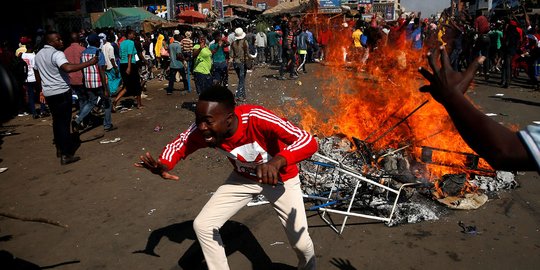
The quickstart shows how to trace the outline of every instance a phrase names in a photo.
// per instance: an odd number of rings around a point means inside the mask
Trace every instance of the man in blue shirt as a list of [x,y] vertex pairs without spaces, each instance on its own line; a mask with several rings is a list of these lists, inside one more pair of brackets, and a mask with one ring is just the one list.
[[189,91],[188,85],[188,81],[185,70],[183,62],[184,62],[184,58],[182,52],[180,41],[180,32],[176,29],[173,36],[174,40],[169,46],[170,64],[169,81],[168,86],[166,89],[167,95],[171,95],[174,88],[174,84],[176,80],[176,74],[179,72],[182,78],[183,85],[185,90]]

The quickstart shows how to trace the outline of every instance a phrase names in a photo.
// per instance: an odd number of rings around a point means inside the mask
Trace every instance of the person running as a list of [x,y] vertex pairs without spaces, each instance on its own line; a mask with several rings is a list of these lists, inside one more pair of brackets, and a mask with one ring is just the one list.
[[179,177],[170,173],[177,163],[200,148],[212,147],[225,154],[234,167],[233,171],[212,196],[195,219],[193,226],[202,249],[209,269],[229,269],[219,230],[226,222],[257,195],[262,194],[268,199],[278,216],[289,240],[299,260],[298,269],[315,269],[315,255],[313,243],[309,234],[301,188],[297,163],[310,157],[317,151],[317,143],[312,135],[263,107],[254,105],[245,105],[235,106],[233,93],[224,86],[213,86],[200,94],[195,113],[195,123],[165,147],[157,161],[147,152],[135,166],[141,168],[145,168],[165,179],[178,181]]

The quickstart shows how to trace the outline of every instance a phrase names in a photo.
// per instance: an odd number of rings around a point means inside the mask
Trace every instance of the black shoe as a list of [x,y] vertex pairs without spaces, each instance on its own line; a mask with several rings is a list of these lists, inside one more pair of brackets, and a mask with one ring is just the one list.
[[113,125],[112,124],[109,128],[105,128],[104,131],[107,132],[109,132],[117,129],[119,128]]
[[285,80],[287,79],[283,76],[281,76],[276,79],[280,80]]
[[84,129],[84,126],[81,124],[79,124],[74,120],[73,119],[71,123],[72,127],[72,132],[74,133],[78,133]]
[[60,159],[61,165],[65,165],[76,162],[80,160],[80,157],[71,155],[62,155]]

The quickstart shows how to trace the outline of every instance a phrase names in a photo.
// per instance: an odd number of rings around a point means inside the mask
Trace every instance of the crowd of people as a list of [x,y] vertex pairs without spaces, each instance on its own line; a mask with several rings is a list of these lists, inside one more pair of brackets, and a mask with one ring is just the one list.
[[[501,72],[501,87],[507,87],[519,74],[520,68],[525,68],[532,87],[538,90],[538,61],[539,45],[538,22],[533,25],[526,15],[522,26],[515,17],[498,18],[491,21],[479,12],[473,19],[464,13],[452,16],[445,12],[440,19],[421,19],[420,14],[412,14],[392,22],[379,21],[375,16],[369,22],[355,19],[336,24],[325,24],[314,29],[308,20],[286,16],[265,28],[251,26],[203,31],[172,29],[159,29],[151,33],[139,32],[132,30],[97,29],[69,33],[69,46],[64,46],[62,35],[53,31],[20,39],[20,47],[13,52],[3,45],[1,53],[2,64],[11,67],[21,92],[20,111],[30,113],[36,118],[52,115],[54,142],[62,166],[79,160],[71,133],[78,133],[95,124],[89,117],[92,113],[103,116],[102,125],[105,132],[113,131],[112,116],[125,96],[135,97],[135,107],[144,108],[142,101],[147,81],[154,78],[168,81],[164,94],[173,95],[176,82],[182,81],[183,91],[191,92],[191,78],[198,96],[194,123],[166,146],[157,161],[147,152],[135,165],[167,179],[178,180],[178,176],[170,173],[177,163],[199,148],[211,147],[220,149],[230,160],[234,168],[224,184],[216,191],[194,221],[194,229],[204,254],[209,269],[228,269],[227,260],[218,229],[256,195],[263,194],[269,199],[279,218],[298,258],[298,269],[316,269],[316,257],[307,222],[300,186],[297,163],[308,158],[317,151],[317,142],[312,135],[263,107],[243,104],[247,100],[246,74],[255,67],[279,66],[278,80],[294,79],[307,72],[306,63],[331,61],[336,41],[348,52],[344,61],[356,62],[367,69],[370,62],[386,49],[401,51],[408,49],[429,52],[429,61],[433,74],[424,69],[419,70],[431,83],[419,90],[428,92],[447,109],[461,134],[475,150],[498,168],[533,170],[538,163],[538,127],[530,127],[517,135],[490,120],[468,103],[462,94],[466,91],[477,70],[486,80],[495,72]],[[238,76],[236,91],[229,90],[229,68]],[[438,49],[441,65],[437,64],[433,53]],[[486,127],[483,132],[474,132],[480,125]]]

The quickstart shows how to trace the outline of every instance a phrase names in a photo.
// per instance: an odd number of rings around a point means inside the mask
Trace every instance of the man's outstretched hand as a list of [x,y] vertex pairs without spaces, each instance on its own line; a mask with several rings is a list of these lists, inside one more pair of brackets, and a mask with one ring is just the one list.
[[[431,84],[420,87],[420,91],[424,92],[428,92],[432,95],[434,99],[440,103],[444,103],[449,100],[455,95],[463,95],[467,90],[479,66],[484,62],[485,58],[483,56],[476,58],[474,62],[470,64],[466,71],[462,72],[454,71],[451,66],[449,58],[444,46],[438,48],[429,53],[428,54],[428,61],[432,71],[432,73],[422,67],[419,68],[419,71]],[[440,68],[436,59],[438,55],[440,62]]]
[[167,170],[166,166],[153,158],[149,152],[147,152],[144,156],[140,156],[140,162],[136,163],[134,163],[134,166],[141,168],[145,168],[151,172],[155,174],[159,175],[163,178],[166,179],[178,181],[179,177],[175,175],[168,173]]

